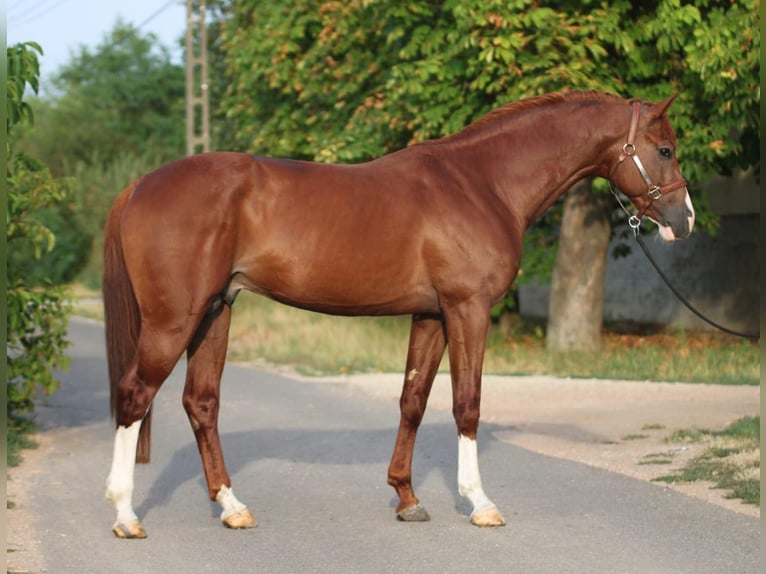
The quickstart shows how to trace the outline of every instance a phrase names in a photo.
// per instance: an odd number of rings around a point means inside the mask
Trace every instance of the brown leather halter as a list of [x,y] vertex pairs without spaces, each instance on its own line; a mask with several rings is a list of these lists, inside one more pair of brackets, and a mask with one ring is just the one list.
[[[640,104],[636,101],[632,106],[632,117],[626,142],[622,147],[622,151],[610,172],[609,178],[610,188],[623,209],[630,215],[628,223],[634,231],[638,229],[642,218],[655,200],[668,193],[686,187],[686,180],[682,178],[672,183],[662,186],[654,184],[638,156],[634,142],[639,120]],[[617,168],[629,156],[633,161],[646,184],[649,202],[635,214],[631,216],[619,199],[612,177]]]

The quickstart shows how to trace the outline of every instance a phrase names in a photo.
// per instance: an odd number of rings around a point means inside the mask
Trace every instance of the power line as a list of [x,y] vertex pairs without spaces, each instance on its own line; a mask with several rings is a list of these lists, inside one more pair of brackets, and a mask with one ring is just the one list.
[[144,26],[149,23],[155,18],[164,12],[168,8],[176,2],[176,0],[170,0],[160,8],[154,13],[138,25],[136,29],[140,29]]
[[52,0],[39,0],[39,1],[30,6],[29,5],[25,6],[18,3],[12,5],[8,7],[8,16],[9,20],[16,20],[20,18],[23,19],[27,17],[31,13],[35,11],[40,6]]
[[[36,20],[52,11],[70,0],[40,0],[29,7],[25,12],[18,16],[10,15],[8,18],[9,25],[20,26],[27,24]],[[144,27],[178,1],[176,0],[170,0],[135,27],[137,30]],[[44,5],[53,1],[54,4],[47,6]]]
[[[60,0],[49,6],[43,6],[49,0],[43,0],[33,6],[25,13],[20,16],[15,18],[11,16],[9,19],[9,25],[21,26],[32,22],[52,11],[69,1],[70,0]],[[42,11],[35,11],[38,7],[42,7]],[[16,19],[20,17],[20,21]]]

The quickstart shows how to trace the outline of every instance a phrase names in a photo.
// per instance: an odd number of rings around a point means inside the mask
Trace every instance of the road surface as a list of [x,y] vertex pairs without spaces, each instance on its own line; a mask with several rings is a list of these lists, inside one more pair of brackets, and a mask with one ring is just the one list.
[[26,523],[40,570],[54,574],[111,573],[139,574],[250,573],[535,573],[742,574],[760,571],[759,520],[644,482],[581,464],[536,454],[492,438],[497,425],[483,424],[479,436],[481,471],[485,489],[506,517],[507,527],[483,530],[469,524],[470,506],[456,493],[457,439],[451,416],[445,411],[427,411],[416,448],[414,467],[415,490],[433,518],[429,523],[407,524],[394,520],[395,496],[385,479],[398,421],[397,402],[373,397],[351,385],[301,381],[228,364],[224,377],[220,425],[225,453],[237,496],[251,508],[260,524],[254,530],[232,531],[220,526],[218,506],[208,501],[197,449],[180,402],[185,368],[181,363],[155,399],[152,464],[137,468],[134,506],[150,537],[145,540],[117,540],[110,530],[115,514],[103,494],[111,457],[113,429],[109,414],[102,326],[76,318],[71,324],[72,362],[61,389],[37,409],[45,432],[42,448],[29,454],[22,468],[10,473]]

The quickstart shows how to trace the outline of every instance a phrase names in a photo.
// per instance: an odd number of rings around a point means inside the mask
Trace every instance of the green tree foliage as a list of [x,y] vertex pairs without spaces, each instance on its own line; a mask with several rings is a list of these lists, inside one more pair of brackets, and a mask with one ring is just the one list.
[[42,212],[43,222],[57,235],[56,247],[31,273],[47,275],[55,283],[68,282],[83,275],[89,285],[100,284],[102,232],[108,210],[114,197],[134,179],[184,154],[185,84],[183,67],[172,62],[168,51],[153,34],[144,34],[131,25],[119,21],[94,50],[82,45],[52,79],[54,87],[50,95],[31,102],[38,119],[34,127],[25,127],[19,141],[19,148],[41,159],[54,174],[75,176],[74,192],[68,200]]
[[168,51],[152,33],[143,34],[131,25],[118,20],[114,27],[94,49],[82,45],[53,77],[53,96],[35,103],[40,120],[22,143],[25,149],[39,157],[57,174],[69,173],[77,162],[107,164],[124,155],[156,155],[156,166],[184,154],[184,68],[172,62]]
[[287,4],[234,1],[232,18],[225,20],[224,47],[232,80],[225,106],[240,127],[240,136],[253,151],[300,156],[329,161],[360,161],[392,151],[415,141],[445,135],[458,130],[496,106],[516,98],[563,88],[615,87],[599,64],[605,57],[597,19],[575,27],[567,22],[575,16],[550,9],[529,9],[533,2],[469,0],[437,2],[424,0],[410,2],[378,1],[325,2],[310,0]]
[[44,165],[28,156],[14,151],[13,140],[16,127],[22,123],[30,123],[34,117],[24,97],[27,87],[37,91],[39,74],[38,55],[43,53],[40,45],[30,42],[7,48],[8,78],[7,82],[8,132],[7,149],[7,243],[9,255],[7,274],[7,370],[7,406],[9,414],[31,409],[36,392],[51,393],[59,386],[53,370],[65,367],[66,329],[70,308],[65,288],[52,286],[46,277],[33,278],[28,272],[32,261],[40,258],[55,245],[55,236],[40,220],[40,211],[65,201],[71,190],[71,181],[54,179]]

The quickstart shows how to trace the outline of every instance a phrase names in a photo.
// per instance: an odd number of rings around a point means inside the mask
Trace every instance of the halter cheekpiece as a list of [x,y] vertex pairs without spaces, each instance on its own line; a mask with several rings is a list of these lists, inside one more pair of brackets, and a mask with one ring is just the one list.
[[[610,172],[609,177],[610,188],[623,209],[629,215],[628,224],[636,233],[640,225],[641,220],[654,201],[668,193],[686,187],[686,180],[682,178],[670,184],[660,186],[653,183],[638,155],[634,141],[638,126],[640,111],[640,103],[634,102],[632,106],[632,117],[626,141],[622,146],[622,150]],[[615,185],[612,180],[612,175],[620,164],[629,156],[637,168],[647,187],[647,194],[650,200],[645,206],[632,215],[627,210],[618,197]]]

